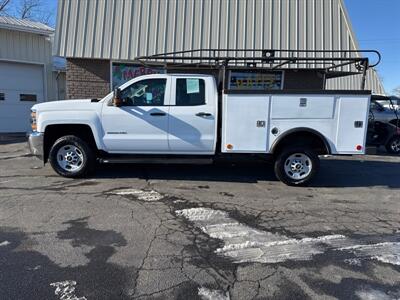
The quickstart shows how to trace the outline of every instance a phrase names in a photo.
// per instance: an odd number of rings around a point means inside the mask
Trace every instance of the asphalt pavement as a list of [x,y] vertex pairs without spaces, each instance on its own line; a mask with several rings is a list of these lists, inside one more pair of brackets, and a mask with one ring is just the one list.
[[152,165],[100,166],[92,178],[74,180],[58,177],[48,165],[44,167],[28,154],[26,144],[9,140],[0,144],[0,299],[52,299],[73,300],[96,299],[381,299],[400,299],[400,157],[381,156],[333,157],[322,159],[320,174],[310,187],[302,188],[288,187],[274,179],[272,165],[214,165],[202,166]]

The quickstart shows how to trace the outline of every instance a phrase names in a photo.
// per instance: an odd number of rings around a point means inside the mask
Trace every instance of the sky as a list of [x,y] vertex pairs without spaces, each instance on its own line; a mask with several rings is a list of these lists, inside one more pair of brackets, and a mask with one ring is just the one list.
[[[57,5],[57,0],[37,0],[37,2],[41,5],[33,12],[34,16],[34,17],[39,16],[39,20],[41,15],[46,15],[44,16],[50,15],[49,24],[47,24],[54,28],[56,23]],[[6,10],[7,15],[14,16],[18,17],[19,15],[18,10],[23,0],[11,0],[8,7],[7,8],[7,12]]]
[[377,68],[379,74],[383,81],[386,93],[391,94],[394,88],[400,87],[400,0],[344,0],[346,6],[358,41],[361,49],[375,49],[381,52],[382,56],[382,62]]
[[56,22],[57,10],[57,0],[41,0],[44,5],[49,11],[54,11],[54,14],[52,14],[52,17],[50,21],[51,21],[52,27],[55,27]]

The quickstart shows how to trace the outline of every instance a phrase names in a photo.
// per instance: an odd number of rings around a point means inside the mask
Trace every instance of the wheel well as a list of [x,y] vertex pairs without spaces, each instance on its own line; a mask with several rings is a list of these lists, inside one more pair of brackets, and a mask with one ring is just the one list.
[[285,148],[291,146],[308,146],[314,150],[315,150],[318,155],[330,154],[331,153],[329,145],[323,136],[316,132],[303,130],[295,130],[297,131],[292,131],[284,135],[277,140],[272,147],[272,153],[277,154],[281,152]]
[[47,162],[48,157],[50,150],[52,146],[56,140],[63,136],[69,135],[73,135],[78,137],[87,142],[92,149],[96,151],[98,150],[96,144],[93,134],[92,130],[91,130],[90,126],[83,124],[59,124],[55,125],[50,125],[46,126],[44,136],[44,162]]

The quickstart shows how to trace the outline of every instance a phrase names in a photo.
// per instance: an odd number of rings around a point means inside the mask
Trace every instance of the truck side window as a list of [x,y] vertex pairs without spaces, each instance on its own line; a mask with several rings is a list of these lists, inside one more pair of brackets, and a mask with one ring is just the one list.
[[123,106],[164,106],[164,101],[166,85],[166,79],[146,79],[141,81],[134,83],[122,91],[122,96]]
[[181,78],[176,80],[176,106],[190,106],[203,105],[206,103],[205,98],[205,83],[203,79],[191,78]]

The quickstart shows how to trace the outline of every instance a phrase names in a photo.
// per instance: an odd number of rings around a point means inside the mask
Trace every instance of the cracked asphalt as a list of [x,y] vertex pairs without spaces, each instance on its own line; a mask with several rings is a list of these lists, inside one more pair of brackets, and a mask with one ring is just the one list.
[[[281,256],[277,263],[239,262],[228,256],[221,255],[217,250],[234,246],[223,244],[230,239],[209,233],[212,224],[205,228],[178,212],[193,208],[224,212],[224,218],[263,237],[285,237],[285,242],[262,243],[267,257],[269,248],[288,241],[294,245],[333,235],[343,236],[357,245],[397,245],[400,239],[400,157],[378,156],[327,158],[322,160],[320,174],[311,187],[303,188],[287,187],[275,179],[270,165],[158,166],[131,165],[127,166],[101,166],[93,178],[74,180],[58,177],[47,164],[43,169],[39,161],[27,155],[26,143],[3,143],[0,147],[0,299],[233,299],[400,299],[400,256],[396,249],[383,258],[369,252],[362,255],[327,244],[318,248],[307,260]],[[236,244],[237,251],[254,250],[258,242]]]

